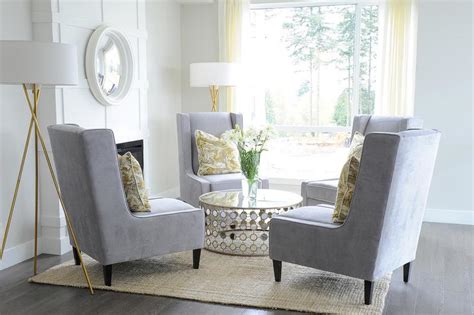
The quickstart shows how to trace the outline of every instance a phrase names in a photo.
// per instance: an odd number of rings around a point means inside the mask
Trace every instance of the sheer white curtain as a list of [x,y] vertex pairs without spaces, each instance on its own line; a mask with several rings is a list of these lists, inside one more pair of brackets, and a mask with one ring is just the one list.
[[219,0],[218,4],[219,28],[219,39],[220,61],[225,62],[232,62],[240,64],[241,74],[241,81],[237,87],[228,87],[222,95],[221,111],[243,111],[245,107],[244,105],[246,97],[245,74],[244,51],[245,41],[247,36],[249,16],[249,0]]
[[376,114],[383,115],[409,116],[414,114],[415,67],[416,63],[417,11],[416,0],[388,0],[380,7],[382,11],[381,28],[383,32],[379,63],[378,93],[376,103]]

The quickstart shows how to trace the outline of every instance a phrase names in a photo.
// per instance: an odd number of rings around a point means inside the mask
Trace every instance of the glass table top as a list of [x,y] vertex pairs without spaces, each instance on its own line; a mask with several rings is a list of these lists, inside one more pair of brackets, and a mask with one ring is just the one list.
[[285,191],[268,189],[258,189],[256,201],[245,197],[244,196],[241,190],[228,190],[211,192],[201,195],[199,199],[201,203],[212,206],[233,209],[264,209],[287,208],[298,204],[302,202],[302,197],[297,194]]

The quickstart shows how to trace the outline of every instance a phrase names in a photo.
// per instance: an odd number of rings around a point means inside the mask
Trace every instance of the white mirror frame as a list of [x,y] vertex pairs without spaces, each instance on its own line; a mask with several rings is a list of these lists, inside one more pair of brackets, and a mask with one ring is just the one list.
[[[97,28],[93,33],[90,38],[87,44],[85,66],[88,83],[92,93],[97,100],[102,104],[106,106],[113,105],[119,105],[129,92],[133,81],[134,70],[133,57],[129,43],[125,36],[119,30],[103,25]],[[97,76],[96,57],[99,43],[104,36],[109,36],[113,37],[117,45],[123,65],[123,76],[124,80],[123,84],[120,84],[116,96],[106,95],[99,83]]]

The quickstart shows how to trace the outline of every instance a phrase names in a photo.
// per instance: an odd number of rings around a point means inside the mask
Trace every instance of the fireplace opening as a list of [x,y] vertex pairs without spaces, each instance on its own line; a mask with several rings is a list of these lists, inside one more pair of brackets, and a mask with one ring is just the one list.
[[116,144],[117,148],[117,154],[122,155],[130,151],[132,155],[133,155],[140,165],[143,171],[144,169],[144,163],[143,144],[143,140],[137,140],[133,141],[121,143]]

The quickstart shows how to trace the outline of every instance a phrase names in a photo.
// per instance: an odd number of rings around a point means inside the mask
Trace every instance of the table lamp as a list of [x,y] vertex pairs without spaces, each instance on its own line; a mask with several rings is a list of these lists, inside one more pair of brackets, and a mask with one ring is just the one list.
[[228,87],[237,85],[238,75],[237,76],[238,65],[234,63],[212,62],[208,62],[204,63],[194,63],[190,65],[190,87],[208,87],[210,91],[212,106],[212,111],[217,111],[218,107],[219,86],[224,86]]
[[[37,114],[41,85],[55,86],[76,85],[78,81],[78,63],[76,47],[72,45],[46,42],[24,41],[0,41],[0,84],[22,85],[23,90],[31,116],[13,197],[11,204],[0,252],[0,259],[2,259],[18,193],[33,127],[35,128],[35,219],[34,274],[37,274],[38,223],[39,173],[38,142],[42,147],[55,189],[64,212],[68,229],[74,244],[80,254],[79,246],[66,208],[63,201],[57,181],[38,121]],[[80,255],[81,266],[90,291],[93,295],[92,286],[86,268]]]

